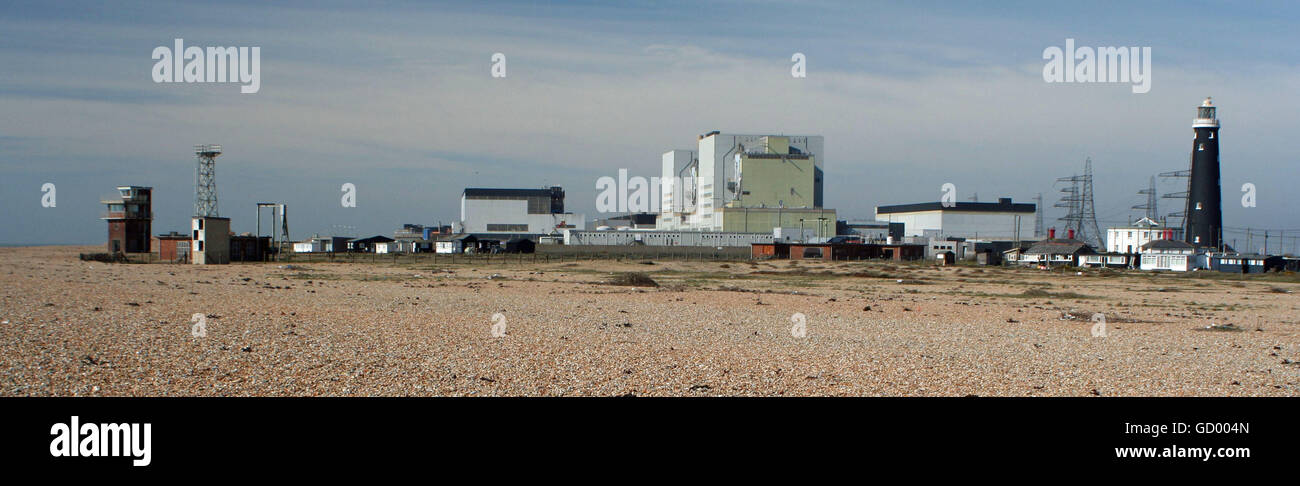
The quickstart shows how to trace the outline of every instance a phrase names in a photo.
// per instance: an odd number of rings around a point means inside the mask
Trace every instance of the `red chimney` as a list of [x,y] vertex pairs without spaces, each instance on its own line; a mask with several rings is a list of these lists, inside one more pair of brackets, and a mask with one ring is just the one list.
[[1049,239],[1055,239],[1055,228],[1049,228]]
[[1068,232],[1068,239],[1074,239],[1075,235],[1075,233],[1074,229],[1069,229]]

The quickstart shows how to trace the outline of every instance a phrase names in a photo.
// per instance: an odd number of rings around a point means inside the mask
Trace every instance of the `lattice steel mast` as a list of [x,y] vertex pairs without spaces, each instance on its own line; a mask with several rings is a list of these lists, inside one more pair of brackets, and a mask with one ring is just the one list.
[[220,144],[195,145],[195,152],[197,159],[195,178],[195,192],[194,217],[219,217],[218,210],[217,193],[215,177],[215,158],[221,155],[222,151]]

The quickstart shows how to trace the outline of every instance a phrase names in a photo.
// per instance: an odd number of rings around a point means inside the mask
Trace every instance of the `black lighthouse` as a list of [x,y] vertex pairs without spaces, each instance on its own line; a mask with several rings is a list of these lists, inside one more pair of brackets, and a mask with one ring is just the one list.
[[1199,247],[1221,248],[1222,239],[1222,221],[1219,152],[1219,123],[1212,100],[1208,96],[1197,110],[1197,116],[1193,125],[1195,137],[1191,159],[1191,167],[1185,228],[1185,241]]

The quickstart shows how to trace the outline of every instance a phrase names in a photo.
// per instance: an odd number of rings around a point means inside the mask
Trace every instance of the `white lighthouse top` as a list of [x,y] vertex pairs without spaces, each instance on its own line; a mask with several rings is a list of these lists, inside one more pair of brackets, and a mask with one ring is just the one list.
[[1206,97],[1202,104],[1197,108],[1197,117],[1194,121],[1193,128],[1210,127],[1216,128],[1220,125],[1216,115],[1217,108],[1214,105],[1211,97]]

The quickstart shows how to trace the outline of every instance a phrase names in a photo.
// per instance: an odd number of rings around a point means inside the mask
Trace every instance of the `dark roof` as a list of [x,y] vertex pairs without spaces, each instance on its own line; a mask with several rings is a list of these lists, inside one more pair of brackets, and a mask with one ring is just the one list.
[[388,242],[392,242],[396,240],[382,235],[377,235],[372,237],[364,238],[359,238],[350,240],[351,242],[358,243],[371,243]]
[[1151,241],[1141,246],[1140,249],[1144,250],[1153,249],[1171,249],[1188,250],[1196,248],[1192,244],[1177,240],[1160,239]]
[[553,194],[551,189],[520,189],[498,188],[465,188],[463,195],[467,197],[549,197]]
[[1263,260],[1276,259],[1282,259],[1282,256],[1272,255],[1267,255],[1255,253],[1250,253],[1248,254],[1218,254],[1213,257],[1216,258],[1241,259],[1259,259]]
[[952,207],[944,207],[942,202],[931,202],[895,205],[877,206],[876,213],[881,214],[941,210],[978,212],[1006,212],[1033,213],[1037,210],[1035,204],[1029,203],[1013,203],[1008,199],[1002,199],[997,202],[955,202]]
[[436,241],[453,241],[474,242],[479,240],[475,235],[471,234],[458,234],[454,235],[442,235],[434,239]]
[[1065,238],[1067,239],[1047,239],[1037,242],[1023,253],[1030,254],[1092,254],[1096,252],[1085,243],[1078,240]]

